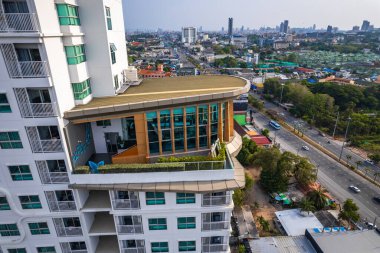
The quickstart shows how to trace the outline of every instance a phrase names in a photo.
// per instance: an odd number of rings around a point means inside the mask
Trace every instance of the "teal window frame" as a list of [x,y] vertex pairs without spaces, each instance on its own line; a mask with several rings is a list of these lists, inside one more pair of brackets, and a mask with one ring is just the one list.
[[20,233],[16,223],[12,224],[0,224],[0,235],[5,237],[8,236],[20,236]]
[[3,149],[22,149],[23,147],[20,137],[19,133],[16,131],[10,131],[8,132],[0,132],[0,148]]
[[179,204],[192,204],[196,203],[195,193],[176,193],[176,203]]
[[112,30],[112,23],[111,12],[109,7],[105,7],[106,18],[107,24],[107,28],[108,30]]
[[175,150],[176,152],[180,151],[184,151],[184,126],[184,109],[182,108],[177,108],[173,109],[173,116],[174,132],[174,136]]
[[28,181],[33,180],[33,177],[29,166],[27,165],[11,165],[13,166],[8,166],[9,172],[11,177],[13,181]]
[[79,44],[81,45],[65,46],[65,51],[68,65],[76,65],[86,61],[85,45],[83,44]]
[[50,231],[47,222],[39,222],[35,223],[28,223],[28,226],[32,235],[43,235],[50,234]]
[[178,248],[179,252],[189,252],[196,251],[196,241],[179,241],[178,244]]
[[82,100],[86,98],[88,96],[92,94],[90,79],[88,79],[80,83],[72,83],[72,86],[74,98],[76,100]]
[[177,220],[177,229],[195,229],[196,227],[196,218],[194,217],[178,217]]
[[111,120],[102,120],[100,121],[96,121],[96,125],[101,127],[110,126],[111,126]]
[[24,248],[16,248],[12,249],[8,249],[8,253],[27,253],[26,249]]
[[162,152],[165,153],[172,153],[173,149],[172,144],[172,140],[171,121],[171,112],[168,108],[167,110],[161,110],[160,113],[160,123],[161,129],[162,143],[161,141],[162,148]]
[[148,112],[147,114],[146,112],[147,125],[148,133],[149,149],[149,153],[152,154],[158,154],[159,152],[159,147],[158,128],[158,123],[157,112]]
[[151,251],[154,252],[169,252],[168,242],[152,242],[151,245]]
[[11,209],[9,203],[7,200],[8,199],[4,196],[3,196],[1,197],[0,198],[0,211],[12,210]]
[[67,4],[56,4],[57,12],[58,14],[59,24],[63,26],[64,25],[80,26],[79,10],[78,6]]
[[117,49],[115,45],[113,44],[115,43],[110,43],[110,48],[111,60],[112,64],[115,64],[116,62],[116,51]]
[[196,147],[196,127],[197,129],[196,120],[196,107],[194,106],[190,106],[192,107],[186,107],[186,124],[187,128],[186,129],[187,149],[190,150],[195,149]]
[[149,219],[148,220],[148,224],[149,230],[167,230],[167,219],[165,218],[151,218]]
[[218,104],[211,104],[210,109],[211,113],[210,111],[211,119],[210,118],[211,129],[211,144],[213,144],[218,138],[218,131],[219,123],[218,125],[219,117],[219,108]]
[[6,93],[0,93],[0,113],[11,113],[12,111],[7,97]]
[[19,198],[21,205],[22,209],[42,209],[42,205],[40,201],[40,199],[38,195],[22,195],[24,196],[19,196]]
[[165,205],[165,193],[163,192],[146,192],[146,205]]
[[208,105],[199,105],[198,108],[198,119],[199,127],[198,125],[199,131],[199,147],[202,148],[208,147],[209,124],[209,110]]
[[37,247],[37,252],[40,253],[56,253],[55,247],[53,246],[48,246],[46,247]]

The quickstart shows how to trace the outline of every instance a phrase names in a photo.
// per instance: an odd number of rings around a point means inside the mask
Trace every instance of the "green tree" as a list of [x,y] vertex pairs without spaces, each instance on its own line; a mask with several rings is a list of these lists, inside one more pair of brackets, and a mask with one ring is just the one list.
[[346,221],[350,224],[352,223],[350,222],[355,222],[359,221],[360,217],[359,213],[358,212],[359,208],[358,207],[353,201],[352,199],[348,199],[344,202],[343,207],[338,216],[340,220],[341,219]]
[[270,230],[270,225],[269,221],[268,221],[262,216],[258,216],[258,221],[262,230],[266,232],[269,232]]
[[311,183],[315,182],[316,178],[317,180],[316,170],[315,166],[306,159],[307,158],[301,157],[295,165],[294,171],[294,175],[298,183],[303,186],[309,185]]
[[269,135],[270,131],[269,130],[265,128],[266,129],[264,129],[261,131],[262,135],[268,137],[269,139]]
[[305,198],[302,198],[299,204],[299,206],[301,209],[301,211],[307,212],[309,214],[310,212],[314,212],[316,209],[312,201],[311,202],[308,198],[304,197]]
[[318,188],[309,192],[308,192],[307,196],[308,198],[313,204],[317,210],[321,210],[326,206],[328,198],[326,195],[326,190],[320,186]]
[[247,173],[245,173],[245,187],[244,189],[245,191],[251,189],[253,187],[254,181],[252,177]]
[[238,249],[239,253],[245,253],[246,251],[245,246],[242,244],[240,244]]
[[244,199],[245,195],[243,191],[244,190],[238,189],[236,190],[234,190],[233,196],[232,196],[234,204],[239,207],[242,206]]
[[380,161],[380,153],[375,153],[377,154],[373,154],[369,155],[369,158],[373,160],[375,163],[379,163]]

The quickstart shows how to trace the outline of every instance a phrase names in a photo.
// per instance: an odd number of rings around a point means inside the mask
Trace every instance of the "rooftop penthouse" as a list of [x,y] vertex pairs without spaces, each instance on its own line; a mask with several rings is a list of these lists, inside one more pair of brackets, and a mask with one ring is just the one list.
[[[249,82],[241,78],[225,76],[204,76],[200,77],[182,77],[144,80],[140,85],[129,88],[122,94],[112,97],[95,98],[87,104],[77,106],[72,110],[65,112],[65,118],[71,122],[64,128],[74,169],[71,180],[74,188],[92,188],[133,190],[151,190],[158,187],[162,191],[205,192],[216,190],[236,189],[244,185],[244,171],[235,168],[233,159],[230,158],[229,150],[224,144],[220,145],[216,143],[230,143],[236,138],[233,129],[233,109],[232,100],[239,95],[249,91]],[[100,165],[96,173],[88,167],[89,161],[95,166]],[[200,186],[199,181],[206,187]]]

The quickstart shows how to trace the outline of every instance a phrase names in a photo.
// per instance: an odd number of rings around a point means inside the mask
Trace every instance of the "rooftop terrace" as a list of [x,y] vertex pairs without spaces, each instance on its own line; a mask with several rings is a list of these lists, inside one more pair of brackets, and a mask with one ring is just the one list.
[[65,112],[65,118],[70,119],[79,118],[85,116],[93,116],[101,114],[117,113],[123,111],[132,111],[138,109],[158,108],[157,106],[192,102],[197,101],[204,101],[232,97],[237,96],[248,91],[249,87],[249,82],[244,79],[236,77],[221,75],[216,76],[191,76],[171,78],[147,79],[143,81],[140,85],[130,87],[123,93],[116,96],[95,98],[87,104],[83,105],[79,105],[69,111]]

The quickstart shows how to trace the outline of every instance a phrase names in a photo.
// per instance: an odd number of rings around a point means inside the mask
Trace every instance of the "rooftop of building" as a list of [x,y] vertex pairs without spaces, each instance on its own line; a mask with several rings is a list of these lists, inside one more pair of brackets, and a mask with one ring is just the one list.
[[356,252],[365,253],[374,253],[380,251],[380,233],[373,230],[361,230],[341,232],[334,232],[316,233],[312,230],[308,230],[312,238],[321,250],[320,252],[328,253],[339,252],[352,253]]
[[305,213],[301,213],[299,209],[290,209],[288,210],[275,212],[276,215],[281,224],[288,236],[295,236],[304,235],[306,229],[318,228],[322,228],[323,226],[313,213],[310,212],[308,215]]
[[150,79],[143,80],[141,84],[137,86],[133,86],[129,88],[123,93],[116,96],[94,98],[87,104],[83,105],[79,105],[64,114],[66,119],[71,119],[95,116],[107,115],[115,113],[139,111],[143,110],[156,109],[161,106],[190,103],[235,97],[249,90],[249,82],[243,78],[221,75],[215,75],[213,76],[190,76],[170,78]]
[[280,236],[276,237],[264,237],[257,240],[251,240],[250,243],[251,249],[253,253],[311,253],[315,253],[316,251],[308,240],[305,236]]

